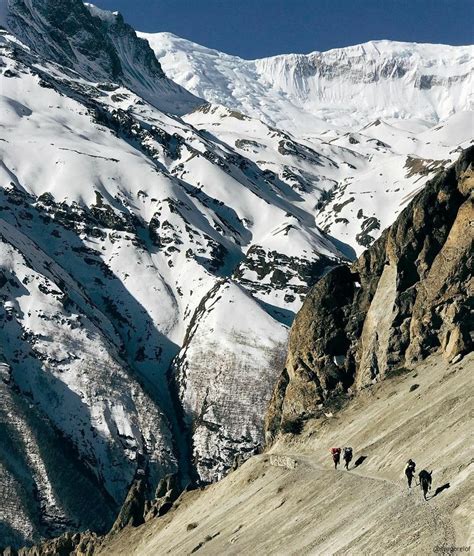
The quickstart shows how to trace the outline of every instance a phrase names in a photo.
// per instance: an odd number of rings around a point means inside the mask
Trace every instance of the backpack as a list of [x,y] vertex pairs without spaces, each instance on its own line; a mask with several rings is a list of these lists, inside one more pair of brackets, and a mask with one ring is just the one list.
[[339,448],[331,448],[331,450],[330,450],[332,454],[333,455],[337,455],[335,454],[339,455],[341,451],[341,449]]
[[347,457],[352,458],[352,448],[348,447],[347,447],[345,448],[344,449],[344,457]]

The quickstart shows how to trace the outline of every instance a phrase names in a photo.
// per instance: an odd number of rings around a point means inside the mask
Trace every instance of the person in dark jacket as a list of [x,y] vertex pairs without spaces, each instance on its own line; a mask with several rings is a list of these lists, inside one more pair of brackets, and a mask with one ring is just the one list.
[[424,499],[427,500],[427,497],[426,497],[428,490],[431,490],[432,476],[432,472],[433,471],[429,472],[423,469],[418,475],[419,479],[419,483],[422,490],[423,491]]
[[412,459],[409,459],[406,466],[405,470],[405,474],[407,478],[408,483],[408,487],[411,488],[412,481],[415,474],[416,464]]
[[353,451],[351,447],[345,447],[343,451],[343,458],[345,463],[345,467],[347,471],[349,469],[349,465],[353,457]]

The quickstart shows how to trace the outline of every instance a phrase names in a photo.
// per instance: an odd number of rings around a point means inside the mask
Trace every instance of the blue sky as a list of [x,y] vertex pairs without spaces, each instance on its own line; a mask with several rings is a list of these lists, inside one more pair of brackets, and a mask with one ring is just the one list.
[[377,39],[454,44],[472,44],[474,40],[474,0],[96,0],[92,0],[97,6],[107,9],[120,11],[128,22],[137,29],[149,32],[168,31],[209,47],[246,58],[255,58],[282,53],[320,51]]

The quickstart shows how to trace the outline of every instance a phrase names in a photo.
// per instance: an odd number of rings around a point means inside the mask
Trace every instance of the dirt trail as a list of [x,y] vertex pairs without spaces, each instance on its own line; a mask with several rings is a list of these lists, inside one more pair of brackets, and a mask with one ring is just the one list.
[[[318,472],[318,474],[326,476],[329,482],[333,480],[335,473],[344,473],[346,482],[357,483],[357,488],[366,486],[369,494],[374,487],[373,482],[382,483],[381,491],[386,498],[386,503],[382,504],[378,501],[376,510],[382,514],[386,509],[382,505],[396,507],[400,520],[410,521],[410,527],[420,530],[434,528],[442,532],[440,546],[454,546],[456,537],[455,530],[450,513],[427,502],[435,498],[434,487],[430,493],[426,502],[422,497],[422,490],[415,480],[409,490],[405,481],[402,483],[398,480],[392,480],[363,472],[363,464],[355,468],[352,461],[349,470],[345,470],[342,463],[337,470],[333,469],[328,471],[328,467],[332,462],[327,466],[323,467],[315,461],[314,456],[302,456],[298,454],[284,454],[285,457],[296,460],[298,467],[305,466]],[[309,546],[306,553],[312,553]],[[354,488],[353,483],[346,488]]]
[[[439,554],[448,554],[443,548],[468,546],[473,541],[472,525],[474,488],[472,477],[474,459],[472,429],[473,402],[470,395],[474,359],[472,355],[453,366],[440,359],[429,360],[413,372],[384,382],[363,392],[340,412],[331,417],[308,423],[300,436],[282,438],[269,453],[254,457],[222,481],[203,490],[188,492],[169,514],[135,529],[126,529],[103,548],[102,554],[160,556],[165,554],[230,555],[384,555],[431,554],[440,547]],[[417,462],[417,472],[424,468],[433,469],[433,485],[430,500],[424,501],[420,487],[409,489],[403,471],[408,457]],[[367,457],[358,468],[334,470],[329,447],[351,445],[354,449],[354,462],[361,456]],[[435,497],[436,488],[445,486]]]

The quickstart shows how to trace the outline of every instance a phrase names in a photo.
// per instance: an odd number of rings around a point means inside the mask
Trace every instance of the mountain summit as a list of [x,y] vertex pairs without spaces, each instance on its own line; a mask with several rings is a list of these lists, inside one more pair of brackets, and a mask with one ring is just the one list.
[[162,110],[178,114],[187,112],[198,106],[203,102],[166,77],[147,41],[138,37],[134,30],[125,22],[119,13],[113,13],[98,9],[92,4],[79,2],[75,0],[0,0],[0,24],[8,29],[23,42],[46,59],[72,69],[88,80],[119,82]]
[[390,122],[402,120],[420,120],[433,125],[457,112],[473,109],[472,91],[473,85],[474,51],[472,47],[406,43],[391,41],[372,41],[360,45],[307,54],[289,54],[254,60],[245,60],[204,47],[168,33],[141,34],[150,43],[167,75],[190,91],[212,103],[219,103],[244,113],[264,120],[267,124],[284,129],[298,136],[314,136],[330,129],[353,131],[378,119]]

